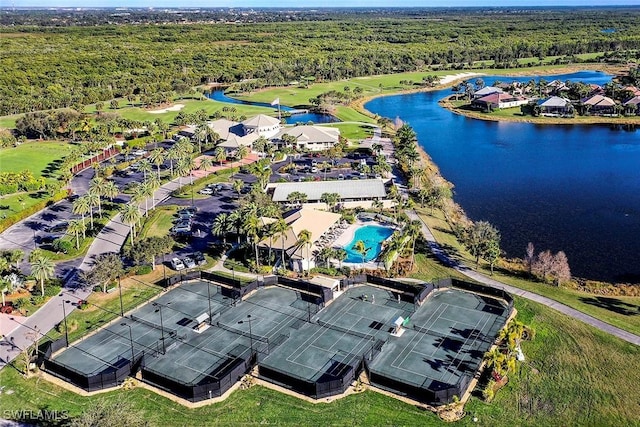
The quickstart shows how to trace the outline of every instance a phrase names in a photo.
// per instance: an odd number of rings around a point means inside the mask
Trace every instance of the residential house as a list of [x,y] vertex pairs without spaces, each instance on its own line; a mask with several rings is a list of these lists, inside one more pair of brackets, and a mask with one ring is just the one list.
[[501,89],[497,87],[491,86],[486,86],[474,92],[473,97],[475,99],[481,98],[488,95],[495,93],[501,93],[505,92]]
[[628,100],[623,104],[624,108],[626,114],[635,114],[640,115],[640,95],[637,95],[632,98]]
[[608,97],[599,94],[588,97],[582,100],[582,106],[585,112],[588,112],[593,115],[617,115],[616,105],[615,101]]
[[540,115],[545,116],[555,116],[553,117],[572,115],[574,110],[574,108],[570,100],[560,97],[556,96],[552,96],[544,99],[540,99],[536,104],[540,111]]
[[473,108],[477,108],[486,111],[497,109],[511,108],[526,104],[528,103],[528,99],[503,92],[495,92],[483,97],[472,100],[471,104]]

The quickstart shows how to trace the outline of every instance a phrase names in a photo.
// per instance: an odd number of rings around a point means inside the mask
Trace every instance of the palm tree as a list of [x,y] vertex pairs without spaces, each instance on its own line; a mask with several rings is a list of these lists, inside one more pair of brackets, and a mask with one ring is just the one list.
[[147,186],[148,192],[149,197],[151,197],[152,204],[151,209],[155,209],[155,200],[154,196],[155,192],[159,188],[161,184],[159,179],[158,177],[154,175],[150,175],[149,178],[143,183]]
[[86,237],[86,226],[84,220],[73,220],[69,221],[68,228],[67,227],[68,232],[75,235],[76,239],[76,250],[79,250],[79,236],[82,232],[83,238]]
[[326,203],[327,207],[328,210],[332,210],[333,208],[337,203],[340,199],[340,195],[337,193],[323,193],[321,196],[321,201],[325,203]]
[[164,163],[165,159],[164,150],[160,148],[161,149],[156,149],[151,152],[148,158],[157,168],[157,171],[158,179],[160,179],[160,166]]
[[413,220],[404,228],[403,232],[404,236],[409,238],[408,242],[411,246],[411,269],[413,269],[415,258],[415,245],[416,241],[422,233],[422,223],[418,220]]
[[202,153],[202,142],[204,141],[208,138],[209,132],[209,128],[207,124],[205,123],[206,124],[201,124],[196,127],[194,136],[198,142],[198,153]]
[[93,222],[93,207],[98,205],[99,197],[97,194],[93,193],[86,193],[85,195],[81,196],[78,200],[82,198],[85,198],[90,207],[89,211],[90,217],[90,221],[91,229],[95,228],[94,227]]
[[275,235],[277,235],[279,239],[281,239],[282,246],[281,249],[281,259],[282,267],[285,268],[285,248],[286,236],[287,232],[291,227],[284,219],[280,218],[274,223],[272,225]]
[[212,158],[208,156],[204,156],[201,160],[200,164],[198,169],[207,171],[207,170],[213,166],[213,162]]
[[106,181],[103,188],[103,196],[108,198],[111,202],[116,197],[117,197],[120,192],[120,191],[117,185],[114,181]]
[[177,143],[167,151],[165,155],[165,158],[170,161],[170,173],[172,177],[174,174],[173,161],[179,159],[181,155],[180,154]]
[[141,218],[141,215],[137,205],[138,204],[132,203],[125,205],[121,212],[121,218],[124,223],[129,225],[130,229],[131,245],[134,246],[135,230],[135,224],[138,223]]
[[342,268],[342,264],[343,262],[347,257],[347,253],[345,249],[343,248],[337,248],[334,253],[334,257],[338,260],[340,268]]
[[253,244],[255,253],[256,262],[256,266],[259,270],[260,265],[259,262],[258,246],[259,238],[258,230],[259,232],[259,219],[255,211],[251,211],[243,214],[243,223],[242,227],[247,237],[247,240]]
[[227,156],[226,151],[223,147],[217,147],[214,151],[214,156],[215,160],[219,162],[220,166],[221,166],[223,161],[225,161]]
[[229,214],[227,220],[229,221],[230,227],[232,227],[235,231],[237,238],[238,245],[240,242],[240,235],[242,224],[242,216],[239,210],[235,210]]
[[329,262],[330,260],[334,255],[334,249],[329,247],[323,247],[319,252],[316,257],[317,259],[322,260],[325,264],[325,265],[328,269],[330,266]]
[[355,245],[351,248],[360,254],[362,258],[362,263],[364,263],[366,259],[366,256],[370,249],[366,247],[365,243],[363,240],[359,240],[354,244]]
[[147,180],[146,179],[147,177],[147,173],[152,171],[152,166],[149,160],[145,159],[143,159],[138,162],[138,170],[143,172],[143,179]]
[[[312,236],[310,230],[302,229],[298,235],[296,244],[298,248],[302,248],[304,245],[307,249],[307,258],[306,256],[307,264],[307,272],[311,271],[310,270],[310,264],[309,249],[311,245],[311,238]],[[303,272],[304,270],[304,263],[302,263]]]
[[212,230],[213,235],[218,236],[222,236],[223,240],[223,243],[226,247],[226,237],[231,227],[231,223],[229,219],[229,215],[226,213],[221,213],[217,215],[213,222],[211,232]]
[[232,184],[232,188],[238,193],[238,197],[240,197],[241,191],[244,186],[244,182],[241,180],[234,180]]
[[24,251],[19,249],[12,249],[8,254],[8,259],[9,263],[15,263],[17,270],[19,267],[19,262],[23,260],[24,256]]
[[97,177],[92,180],[89,187],[89,194],[93,194],[98,197],[94,199],[97,203],[99,211],[99,215],[101,216],[101,200],[100,198],[104,193],[105,186],[106,182],[103,178]]
[[31,272],[35,279],[40,282],[41,290],[41,295],[44,296],[44,281],[49,279],[54,276],[55,272],[55,265],[48,257],[40,256],[31,261]]
[[246,157],[249,153],[249,149],[245,146],[241,146],[237,151],[236,157],[238,161],[240,161]]

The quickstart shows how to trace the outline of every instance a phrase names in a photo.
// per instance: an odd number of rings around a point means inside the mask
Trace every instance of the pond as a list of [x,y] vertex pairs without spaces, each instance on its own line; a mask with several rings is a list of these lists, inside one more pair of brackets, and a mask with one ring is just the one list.
[[[455,185],[455,199],[473,220],[488,220],[501,231],[503,248],[509,257],[524,257],[526,242],[532,242],[538,250],[566,251],[574,276],[605,280],[640,282],[640,264],[637,259],[640,248],[640,131],[619,126],[581,125],[539,125],[527,123],[492,122],[462,117],[440,107],[436,102],[451,93],[451,88],[439,91],[382,97],[368,102],[365,106],[369,111],[392,119],[399,117],[415,129],[420,143],[439,167],[443,175]],[[577,73],[542,77],[548,81],[555,79],[601,84],[610,81],[611,76],[603,73],[586,71]],[[538,76],[518,77],[482,76],[487,86],[496,81],[528,81]]]
[[[304,113],[300,114],[294,114],[284,118],[287,124],[305,123],[309,122],[320,123],[330,123],[339,122],[336,118],[328,114],[310,113]],[[255,102],[238,100],[225,95],[224,90],[220,89],[221,90],[214,90],[207,94],[207,97],[213,100],[226,103],[237,104],[260,106],[269,108],[273,108],[276,113],[277,111],[277,106],[273,106],[268,103]],[[282,105],[280,107],[281,112],[288,112],[296,110],[295,108]]]

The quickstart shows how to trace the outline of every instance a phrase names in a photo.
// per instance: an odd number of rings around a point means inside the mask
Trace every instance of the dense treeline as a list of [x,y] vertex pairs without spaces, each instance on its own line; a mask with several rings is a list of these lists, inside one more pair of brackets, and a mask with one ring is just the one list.
[[199,84],[214,82],[228,83],[248,79],[259,79],[261,84],[278,85],[308,77],[317,81],[342,79],[358,76],[448,67],[463,68],[472,66],[474,61],[493,60],[501,66],[516,66],[518,59],[555,55],[568,56],[590,52],[608,52],[608,57],[616,59],[612,53],[640,49],[639,9],[607,9],[510,11],[470,9],[432,12],[399,18],[390,15],[375,19],[371,15],[337,14],[335,20],[273,23],[165,25],[158,24],[78,26],[55,28],[20,26],[0,29],[0,68],[0,115],[62,107],[72,107],[78,110],[84,105],[115,98],[142,95],[182,93]]

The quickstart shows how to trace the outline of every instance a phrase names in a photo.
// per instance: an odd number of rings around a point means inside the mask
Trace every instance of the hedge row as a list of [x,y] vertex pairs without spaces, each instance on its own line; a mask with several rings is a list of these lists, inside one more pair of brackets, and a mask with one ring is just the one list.
[[11,226],[22,220],[27,218],[32,215],[53,204],[65,198],[68,194],[66,190],[63,190],[56,193],[50,198],[41,201],[29,207],[24,209],[19,212],[15,213],[0,221],[0,232],[4,231]]

